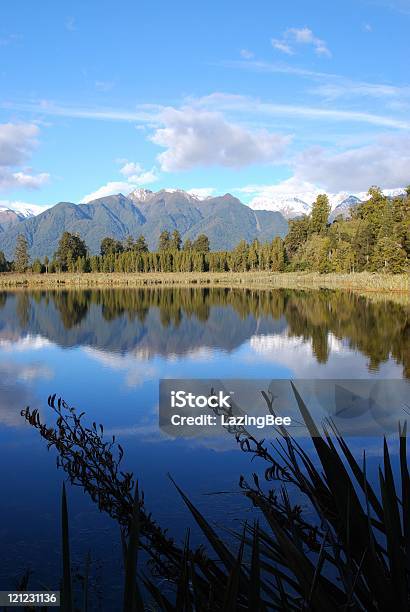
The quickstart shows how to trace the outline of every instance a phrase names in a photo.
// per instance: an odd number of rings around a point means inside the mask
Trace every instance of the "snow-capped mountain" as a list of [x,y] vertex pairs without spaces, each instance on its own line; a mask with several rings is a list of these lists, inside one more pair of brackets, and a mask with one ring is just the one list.
[[0,212],[9,211],[16,213],[19,218],[23,219],[35,216],[41,212],[42,212],[47,208],[41,206],[32,204],[28,204],[24,202],[4,200],[0,200]]
[[356,206],[363,201],[358,197],[354,195],[349,195],[337,205],[332,211],[329,217],[329,221],[331,222],[338,217],[341,216],[344,218],[349,218],[351,210],[355,205]]
[[299,197],[286,195],[277,197],[274,201],[268,197],[264,197],[254,198],[250,205],[255,210],[268,210],[281,212],[286,219],[290,219],[310,214],[311,205]]
[[35,215],[36,213],[30,209],[23,207],[19,207],[13,208],[6,206],[0,204],[0,225],[4,228],[18,222],[22,221]]
[[143,188],[138,188],[129,193],[127,197],[133,201],[138,202],[144,202],[148,200],[149,200],[153,193],[151,190]]
[[128,198],[135,202],[147,202],[158,193],[175,194],[180,194],[185,199],[192,201],[204,201],[213,197],[213,192],[216,191],[212,188],[202,188],[186,190],[175,188],[169,188],[163,189],[158,192],[154,192],[148,189],[142,188],[137,188],[127,195]]
[[[250,201],[249,206],[256,210],[265,210],[281,212],[285,218],[290,219],[309,214],[312,208],[313,203],[320,192],[315,193],[315,192],[298,193],[291,196],[287,193],[283,194],[278,193],[256,196]],[[344,217],[348,216],[351,208],[361,202],[369,198],[368,193],[364,192],[350,193],[346,191],[328,195],[331,210],[330,221],[340,215]],[[404,194],[404,189],[399,188],[395,189],[387,189],[383,190],[384,195],[391,197],[396,197]]]

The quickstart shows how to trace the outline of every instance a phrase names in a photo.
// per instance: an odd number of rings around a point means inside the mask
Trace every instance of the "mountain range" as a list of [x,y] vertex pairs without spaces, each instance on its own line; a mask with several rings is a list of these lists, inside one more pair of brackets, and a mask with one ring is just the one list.
[[126,196],[121,194],[100,198],[87,203],[61,202],[36,216],[8,222],[7,211],[4,216],[5,222],[0,221],[0,250],[4,252],[7,259],[12,259],[18,234],[23,234],[27,239],[31,258],[52,256],[57,248],[59,239],[63,231],[76,232],[83,238],[92,254],[99,252],[101,240],[108,235],[122,241],[130,235],[136,238],[143,233],[150,249],[156,249],[161,231],[179,231],[183,240],[194,239],[200,234],[205,234],[209,237],[211,250],[234,248],[242,238],[250,242],[256,238],[263,242],[278,236],[285,237],[289,225],[282,214],[276,211],[255,211],[230,194],[202,199],[180,190],[151,192],[147,190],[137,190]]
[[[317,195],[312,192],[307,193],[290,194],[284,193],[269,193],[255,197],[249,204],[254,210],[268,210],[281,212],[286,219],[290,219],[309,214],[312,208],[313,203]],[[328,194],[329,201],[331,208],[331,212],[329,220],[332,221],[341,214],[344,218],[348,217],[352,208],[369,197],[367,192],[358,192],[353,194],[348,192],[340,192],[333,194]],[[400,188],[398,189],[386,189],[382,192],[388,197],[394,197],[402,195],[406,192]]]
[[[21,232],[28,240],[31,258],[50,256],[56,251],[59,239],[63,231],[77,232],[85,241],[92,254],[99,252],[101,240],[108,235],[122,241],[129,235],[135,238],[143,233],[151,250],[156,248],[161,230],[179,231],[183,240],[188,238],[192,240],[202,233],[209,237],[212,250],[232,249],[242,238],[249,242],[256,238],[263,242],[278,236],[285,237],[288,227],[288,220],[310,213],[314,199],[311,193],[298,195],[278,194],[256,198],[246,205],[229,193],[223,196],[202,198],[182,190],[170,189],[154,192],[143,188],[137,189],[125,196],[121,194],[103,197],[86,203],[61,202],[39,213],[38,207],[31,209],[21,205],[14,207],[0,206],[0,248],[9,260],[13,258],[17,235]],[[348,218],[352,209],[368,197],[365,192],[354,194],[342,192],[329,196],[331,206],[330,223],[339,216]],[[390,198],[405,193],[402,189],[383,191]]]

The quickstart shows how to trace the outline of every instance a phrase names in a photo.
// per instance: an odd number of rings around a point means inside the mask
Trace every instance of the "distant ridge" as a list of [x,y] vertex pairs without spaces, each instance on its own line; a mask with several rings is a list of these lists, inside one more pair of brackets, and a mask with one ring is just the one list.
[[57,249],[59,239],[63,231],[77,232],[85,241],[92,254],[98,253],[102,239],[108,235],[122,241],[129,235],[135,238],[143,233],[151,250],[157,247],[160,233],[164,230],[180,232],[182,239],[195,239],[201,232],[208,236],[213,250],[234,248],[242,238],[249,242],[256,238],[261,241],[270,241],[276,236],[285,237],[289,224],[280,212],[253,210],[230,194],[202,199],[181,190],[151,192],[147,190],[137,190],[126,196],[120,194],[100,198],[84,204],[76,204],[69,202],[61,202],[37,215],[6,226],[1,225],[0,236],[0,250],[4,251],[6,258],[12,259],[18,234],[23,234],[27,239],[31,257],[51,257]]
[[[256,197],[251,201],[250,206],[255,210],[265,210],[281,212],[286,219],[293,219],[310,213],[314,201],[316,197],[314,192],[290,195],[288,194],[269,194]],[[350,193],[348,192],[340,192],[336,194],[328,194],[330,204],[332,211],[330,217],[330,221],[334,220],[339,214],[345,217],[349,215],[352,208],[369,197],[367,192]],[[401,196],[405,193],[404,189],[399,188],[397,189],[389,189],[383,190],[384,195],[391,197]]]

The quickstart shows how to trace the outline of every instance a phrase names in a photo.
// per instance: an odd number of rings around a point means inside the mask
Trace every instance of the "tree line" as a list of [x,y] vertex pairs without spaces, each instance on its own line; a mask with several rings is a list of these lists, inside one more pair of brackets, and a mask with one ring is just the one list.
[[410,254],[410,186],[406,191],[406,196],[392,199],[385,196],[379,188],[373,186],[369,191],[369,199],[354,207],[348,220],[338,216],[333,222],[329,223],[330,205],[326,195],[319,195],[314,203],[310,214],[289,221],[289,230],[285,240],[275,236],[270,242],[261,243],[256,239],[249,243],[242,239],[232,251],[211,251],[208,237],[202,234],[192,241],[188,238],[183,244],[179,230],[161,232],[156,251],[150,251],[143,234],[136,238],[129,236],[122,242],[111,237],[105,237],[101,242],[99,255],[90,255],[86,244],[78,235],[65,231],[62,235],[53,258],[36,259],[30,264],[29,250],[26,238],[20,234],[17,238],[14,261],[9,263],[0,251],[0,271],[11,271],[24,272],[30,270],[35,273],[88,272],[180,272],[313,271],[323,273],[332,272],[383,271],[391,273],[400,273],[408,270]]

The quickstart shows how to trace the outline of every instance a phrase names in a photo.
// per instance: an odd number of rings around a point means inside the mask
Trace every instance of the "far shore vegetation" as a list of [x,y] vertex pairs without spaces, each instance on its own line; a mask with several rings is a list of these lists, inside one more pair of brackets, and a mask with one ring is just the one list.
[[410,186],[406,191],[406,195],[392,199],[384,196],[380,189],[374,187],[369,190],[369,199],[354,207],[348,220],[340,217],[329,223],[330,205],[326,195],[318,195],[310,214],[290,221],[288,233],[284,240],[277,236],[265,244],[255,240],[249,243],[242,239],[232,251],[211,251],[208,237],[202,234],[192,241],[187,239],[183,244],[179,230],[161,232],[156,251],[150,251],[143,235],[136,237],[128,236],[123,242],[108,236],[101,241],[100,254],[90,254],[86,244],[79,235],[64,230],[52,259],[47,256],[30,262],[29,245],[26,237],[21,234],[17,238],[14,259],[10,263],[0,251],[0,286],[35,285],[53,286],[63,283],[69,285],[100,285],[170,283],[185,284],[194,283],[257,284],[286,287],[297,286],[329,286],[364,289],[408,291],[408,276],[410,269]]
[[410,280],[408,274],[389,274],[364,272],[343,274],[337,273],[320,274],[313,272],[289,272],[283,273],[264,271],[246,272],[219,272],[215,273],[203,272],[135,273],[69,273],[8,273],[0,274],[0,287],[1,291],[20,289],[74,289],[152,287],[187,287],[191,286],[206,287],[218,287],[252,289],[342,289],[381,298],[386,295],[410,302]]

